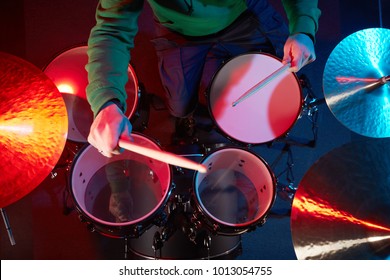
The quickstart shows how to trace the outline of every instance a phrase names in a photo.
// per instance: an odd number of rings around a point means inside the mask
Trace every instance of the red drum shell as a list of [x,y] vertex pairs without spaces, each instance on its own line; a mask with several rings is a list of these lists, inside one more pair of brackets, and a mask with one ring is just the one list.
[[[86,143],[90,128],[93,121],[93,113],[87,100],[85,90],[88,84],[88,75],[85,67],[88,61],[87,46],[80,46],[66,50],[58,55],[45,67],[43,71],[53,82],[61,93],[64,99],[68,114],[68,139],[77,142]],[[125,89],[128,96],[127,101],[127,110],[126,115],[130,119],[133,117],[139,104],[139,84],[134,70],[130,64],[128,67],[128,81]]]

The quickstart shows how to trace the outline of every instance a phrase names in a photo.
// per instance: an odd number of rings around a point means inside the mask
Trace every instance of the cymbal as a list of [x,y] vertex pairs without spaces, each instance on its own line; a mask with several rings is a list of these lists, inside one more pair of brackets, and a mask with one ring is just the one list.
[[293,202],[291,216],[291,229],[294,248],[298,259],[390,259],[390,145],[390,139],[386,138],[382,139],[369,138],[368,140],[349,143],[344,145],[329,152],[312,165],[299,184]]
[[0,52],[0,169],[2,174],[0,181],[0,208],[4,207],[22,198],[38,186],[50,173],[57,163],[63,151],[66,142],[67,132],[67,113],[63,99],[54,83],[38,68],[26,61],[10,54]]
[[380,138],[390,137],[390,127],[389,123],[390,115],[390,101],[388,97],[390,92],[389,82],[390,68],[390,30],[383,28],[368,28],[356,32],[343,39],[332,51],[326,63],[323,76],[323,84],[324,96],[327,104],[334,116],[345,126],[352,131],[358,134],[369,137]]

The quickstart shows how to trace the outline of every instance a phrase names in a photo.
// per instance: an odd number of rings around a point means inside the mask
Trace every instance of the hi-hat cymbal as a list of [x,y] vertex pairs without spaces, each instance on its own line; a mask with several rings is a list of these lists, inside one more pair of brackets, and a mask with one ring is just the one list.
[[38,186],[50,173],[57,163],[63,151],[66,142],[67,132],[67,114],[64,101],[56,86],[41,70],[30,63],[10,54],[0,52],[0,168],[1,172],[0,187],[0,208],[4,207],[22,198]]
[[299,185],[293,201],[291,216],[291,225],[293,244],[298,259],[390,259],[390,139],[372,139],[364,141],[349,143],[330,152],[318,160],[306,173]]
[[390,72],[390,30],[383,28],[369,28],[354,33],[348,36],[339,43],[331,53],[325,66],[323,77],[323,87],[325,99],[329,108],[334,115],[341,123],[354,132],[368,137],[379,138],[390,137],[390,102],[389,98],[390,90],[389,76]]

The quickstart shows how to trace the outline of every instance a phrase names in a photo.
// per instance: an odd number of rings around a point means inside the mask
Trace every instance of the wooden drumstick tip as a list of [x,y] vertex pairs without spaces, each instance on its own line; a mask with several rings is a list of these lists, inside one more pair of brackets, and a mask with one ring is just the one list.
[[198,164],[199,166],[197,170],[198,171],[201,173],[207,173],[207,167],[206,166],[202,164]]

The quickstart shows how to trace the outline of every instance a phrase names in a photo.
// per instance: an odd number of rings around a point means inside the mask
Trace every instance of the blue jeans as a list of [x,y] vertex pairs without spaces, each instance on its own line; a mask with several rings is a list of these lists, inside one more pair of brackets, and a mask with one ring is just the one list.
[[288,35],[288,29],[282,17],[265,1],[253,1],[257,4],[249,4],[249,9],[241,15],[229,26],[216,34],[199,37],[189,37],[171,31],[160,24],[156,22],[156,37],[153,41],[158,58],[160,77],[166,93],[167,106],[171,115],[177,117],[185,117],[194,111],[202,95],[206,94],[213,77],[226,61],[241,54],[252,52],[262,52],[272,54],[279,57],[283,57],[283,47]]

